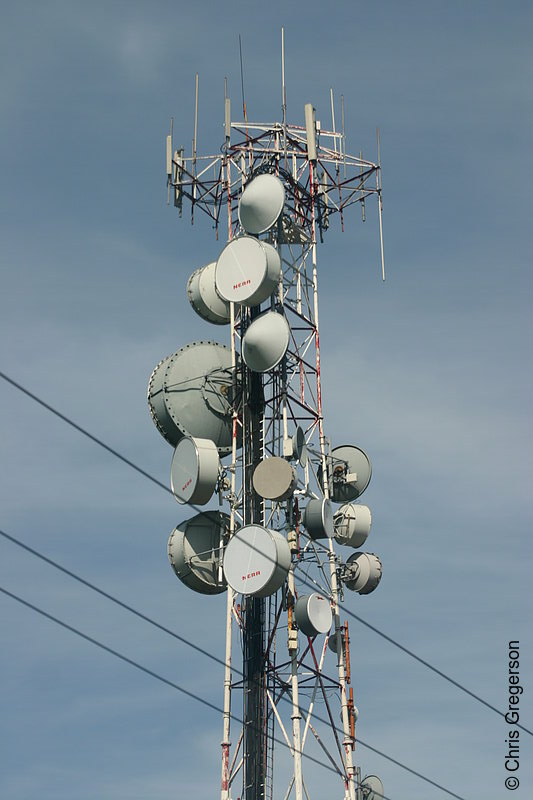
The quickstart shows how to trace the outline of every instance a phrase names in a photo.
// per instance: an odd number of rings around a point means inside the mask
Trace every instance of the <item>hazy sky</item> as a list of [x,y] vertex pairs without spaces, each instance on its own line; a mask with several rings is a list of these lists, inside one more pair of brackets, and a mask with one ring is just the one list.
[[[2,325],[0,369],[167,484],[172,450],[155,430],[146,405],[146,384],[156,362],[189,342],[210,337],[226,343],[228,330],[211,327],[191,310],[184,291],[191,271],[216,258],[221,248],[208,221],[197,215],[194,227],[166,204],[164,138],[174,115],[174,141],[189,149],[193,133],[194,75],[200,72],[199,151],[216,153],[222,141],[224,75],[237,118],[241,102],[238,33],[242,38],[247,116],[257,121],[281,119],[280,30],[285,25],[288,118],[302,125],[304,104],[312,101],[325,125],[330,119],[329,90],[345,97],[347,148],[375,160],[375,129],[381,128],[387,280],[381,283],[376,208],[368,202],[365,226],[354,208],[343,235],[335,221],[319,249],[320,320],[326,430],[335,445],[353,441],[370,453],[373,479],[363,499],[372,509],[373,525],[366,549],[379,553],[385,569],[381,585],[370,597],[346,596],[348,607],[500,709],[508,706],[508,641],[520,640],[521,723],[533,729],[531,483],[531,343],[532,7],[526,2],[407,2],[304,4],[34,1],[3,3],[0,37]],[[1,595],[1,796],[7,800],[165,800],[188,796],[208,800],[219,792],[221,717]],[[1,380],[2,468],[0,528],[222,657],[225,597],[203,597],[186,590],[168,567],[166,544],[171,529],[188,515],[170,496]],[[531,797],[533,778],[532,736],[520,732],[520,787],[512,793],[504,787],[509,724],[352,619],[352,664],[361,738],[469,800]],[[0,585],[218,706],[222,703],[222,668],[146,625],[0,537]],[[435,800],[447,796],[360,746],[355,753],[364,773],[378,773],[391,800]],[[328,772],[314,782],[338,793],[340,788]]]

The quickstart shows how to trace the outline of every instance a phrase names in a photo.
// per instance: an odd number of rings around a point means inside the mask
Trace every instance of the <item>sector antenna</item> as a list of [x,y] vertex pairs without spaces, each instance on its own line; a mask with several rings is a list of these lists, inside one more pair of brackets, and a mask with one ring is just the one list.
[[[358,712],[354,702],[348,624],[342,620],[340,601],[363,603],[381,581],[382,565],[379,556],[359,550],[370,533],[371,510],[358,502],[372,478],[371,461],[359,443],[328,443],[323,419],[319,324],[318,245],[335,220],[343,230],[355,205],[366,218],[366,202],[376,200],[382,257],[380,164],[347,153],[342,101],[342,131],[337,131],[331,91],[331,124],[321,124],[311,103],[301,103],[295,123],[287,122],[284,40],[282,33],[282,122],[254,123],[247,118],[235,120],[225,83],[224,138],[219,153],[204,156],[197,153],[197,113],[191,154],[174,147],[173,130],[167,138],[167,181],[169,197],[181,215],[188,205],[194,223],[202,213],[218,234],[208,253],[204,250],[183,280],[183,311],[198,314],[206,325],[206,337],[191,343],[169,342],[174,352],[156,366],[149,381],[148,400],[153,422],[172,450],[170,484],[181,513],[167,547],[171,566],[184,586],[179,589],[212,596],[213,624],[225,614],[226,639],[220,683],[223,702],[220,800],[308,800],[324,796],[323,781],[330,781],[327,797],[354,800],[382,797],[384,787],[375,775],[361,781],[355,728]],[[347,440],[365,435],[347,419],[344,430]],[[335,282],[335,268],[325,258],[330,286]],[[371,701],[357,697],[363,720]],[[317,781],[317,760],[329,767]],[[199,83],[196,75],[196,109]]]

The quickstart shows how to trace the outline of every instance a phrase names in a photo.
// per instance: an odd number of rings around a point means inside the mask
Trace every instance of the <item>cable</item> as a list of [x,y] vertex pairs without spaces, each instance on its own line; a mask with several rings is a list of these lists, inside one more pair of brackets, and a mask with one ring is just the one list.
[[[207,700],[162,676],[94,638],[54,616],[19,596],[0,586],[0,591],[14,600],[81,638],[159,681],[169,686],[190,698],[219,713],[223,713],[223,709]],[[336,769],[300,750],[301,755],[334,773],[338,774]],[[230,718],[244,726],[243,720],[230,713]],[[288,748],[288,744],[282,740],[273,737],[274,741]]]
[[[35,556],[114,603],[200,653],[221,665],[226,667],[226,662],[208,651],[200,647],[184,637],[169,629],[105,591],[21,541],[0,529],[0,535]],[[357,737],[356,740],[358,744],[380,755],[391,762],[452,796],[457,797],[454,793],[399,761],[368,744]],[[329,726],[330,722],[315,714],[315,720]],[[232,669],[242,677],[243,672],[231,664]],[[289,703],[293,702],[283,694],[282,699]],[[301,709],[305,714],[309,714],[309,709]],[[339,733],[344,734],[339,728],[334,729]]]
[[0,371],[0,377],[25,394],[56,416],[122,461],[152,482],[171,494],[174,494],[167,486],[130,460],[66,416],[34,394],[16,382],[4,373]]
[[[167,486],[111,447],[21,385],[0,370],[0,377],[84,435],[96,443],[173,496],[175,495]],[[444,679],[448,682],[505,719],[505,713],[500,710],[422,658],[359,616],[343,605],[338,605],[346,614],[362,624]],[[533,731],[517,723],[518,727],[533,736]],[[200,513],[207,513],[191,504],[192,508]],[[305,581],[301,581],[306,585],[308,585]]]
[[[126,663],[194,700],[219,713],[223,713],[223,709],[192,692],[162,676],[78,629],[61,620],[19,596],[0,586],[0,592],[58,625]],[[458,800],[466,799],[458,795],[394,759],[358,739],[358,743],[427,782]],[[308,754],[303,751],[299,751],[302,756],[333,773],[338,774],[338,770]],[[273,736],[272,740],[292,750],[287,743]],[[242,725],[245,724],[242,719],[230,713],[232,719]],[[384,800],[391,800],[384,796]]]

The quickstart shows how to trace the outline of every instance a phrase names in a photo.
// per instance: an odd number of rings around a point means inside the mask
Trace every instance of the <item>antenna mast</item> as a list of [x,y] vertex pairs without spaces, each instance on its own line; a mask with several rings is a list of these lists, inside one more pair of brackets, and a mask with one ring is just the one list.
[[[356,710],[351,679],[348,625],[341,620],[340,604],[345,590],[368,595],[382,579],[379,557],[360,550],[370,532],[370,510],[356,502],[370,482],[371,466],[365,452],[355,445],[330,446],[324,430],[320,355],[317,243],[337,214],[341,220],[349,207],[377,195],[382,266],[384,278],[379,141],[377,164],[346,153],[343,95],[341,99],[342,131],[336,131],[332,89],[331,94],[332,131],[323,129],[310,102],[303,107],[300,125],[287,122],[284,33],[281,29],[282,122],[254,123],[247,120],[240,35],[239,40],[243,120],[233,122],[226,81],[224,95],[224,143],[219,154],[203,156],[197,153],[198,78],[196,74],[195,129],[191,159],[173,148],[172,133],[167,139],[167,182],[179,209],[184,197],[209,217],[217,230],[222,216],[227,213],[228,243],[190,276],[186,290],[192,307],[208,324],[229,327],[228,345],[212,341],[210,336],[182,347],[158,364],[149,380],[148,402],[155,425],[174,450],[170,481],[176,500],[194,514],[177,525],[169,540],[169,559],[176,574],[187,587],[207,595],[227,594],[221,787],[221,800],[238,797],[244,800],[312,799],[315,764],[305,758],[308,752],[338,774],[338,800],[360,800],[371,792],[376,800],[384,795],[380,780],[373,775],[362,780],[354,761]],[[274,770],[275,743],[282,741],[275,757],[291,767]],[[242,665],[234,663],[237,643],[242,651]],[[242,716],[242,728],[233,721]]]

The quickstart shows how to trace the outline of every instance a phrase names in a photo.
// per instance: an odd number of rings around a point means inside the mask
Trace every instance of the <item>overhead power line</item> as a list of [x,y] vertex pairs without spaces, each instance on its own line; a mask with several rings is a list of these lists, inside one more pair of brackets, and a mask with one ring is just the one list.
[[[0,586],[0,592],[52,622],[94,645],[104,651],[185,695],[186,696],[219,713],[223,712],[222,708],[201,697],[197,694],[170,680],[114,649],[49,613],[23,598]],[[306,753],[301,752],[305,757],[332,772],[338,772],[333,767]],[[244,721],[231,713],[231,718],[242,725]],[[284,741],[275,738],[276,743],[289,747]]]
[[[0,370],[0,377],[79,432],[97,444],[158,486],[174,496],[171,489],[129,459],[49,404],[17,382]],[[451,684],[505,719],[505,713],[445,673],[398,642],[375,626],[369,623],[342,604],[338,606],[348,615],[372,631]],[[533,735],[532,731],[521,725],[516,725],[529,734]],[[189,503],[193,509],[202,514],[206,512]],[[302,580],[305,585],[311,585]]]
[[[222,709],[209,701],[162,676],[109,646],[49,613],[43,609],[8,590],[0,586],[0,592],[40,615],[122,661],[132,666],[155,679],[165,684],[207,707],[220,713]],[[457,800],[465,800],[465,798],[444,787],[404,764],[357,738],[359,744],[435,787]],[[302,756],[336,774],[338,770],[300,750]],[[242,725],[244,721],[235,715],[230,714],[232,719]],[[287,743],[273,736],[275,742],[289,748]],[[384,795],[383,795],[383,800],[392,800]],[[6,537],[14,540],[12,536]]]
[[[72,578],[78,582],[151,625],[222,666],[226,666],[226,662],[222,659],[172,630],[161,624],[134,608],[50,558],[41,553],[15,537],[0,529],[0,535],[11,542]],[[378,754],[414,775],[446,792],[450,793],[449,790],[399,761],[356,737],[357,743],[366,748]],[[328,724],[326,720],[315,714],[314,716],[317,721]],[[232,665],[232,670],[242,676],[242,671]],[[282,700],[291,703],[289,698],[283,695]],[[301,709],[307,715],[310,709]],[[338,733],[343,733],[340,729],[336,728]],[[453,792],[451,796],[457,796]]]

